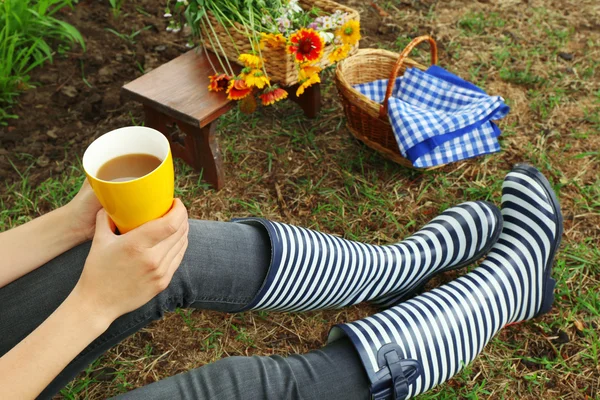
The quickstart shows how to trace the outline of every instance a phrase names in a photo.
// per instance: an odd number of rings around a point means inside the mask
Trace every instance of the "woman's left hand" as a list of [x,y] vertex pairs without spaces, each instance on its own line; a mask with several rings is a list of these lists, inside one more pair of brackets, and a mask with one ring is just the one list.
[[69,210],[71,220],[74,231],[83,235],[83,239],[87,240],[91,240],[94,236],[96,221],[96,216],[98,212],[102,207],[91,187],[87,179],[86,179],[78,193],[66,206]]

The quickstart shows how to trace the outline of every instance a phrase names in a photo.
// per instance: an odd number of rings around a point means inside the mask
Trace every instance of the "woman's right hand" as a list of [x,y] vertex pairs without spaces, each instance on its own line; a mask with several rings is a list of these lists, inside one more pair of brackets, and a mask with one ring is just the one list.
[[163,217],[145,224],[125,234],[116,235],[114,225],[104,210],[100,210],[97,215],[96,227],[91,249],[85,264],[81,277],[74,290],[84,299],[90,302],[91,309],[112,321],[122,315],[144,305],[168,286],[174,273],[180,264],[188,245],[188,232],[189,228],[187,210],[180,200],[176,199],[171,210]]

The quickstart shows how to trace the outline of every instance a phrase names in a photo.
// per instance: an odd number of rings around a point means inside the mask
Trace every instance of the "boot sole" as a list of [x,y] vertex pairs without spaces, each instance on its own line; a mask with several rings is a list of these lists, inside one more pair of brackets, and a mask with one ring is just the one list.
[[517,171],[526,175],[537,181],[542,187],[556,216],[557,221],[555,235],[556,239],[545,267],[543,279],[543,286],[542,290],[543,294],[542,303],[539,311],[534,316],[534,318],[542,315],[550,311],[554,302],[554,289],[556,285],[555,279],[551,276],[554,263],[554,259],[561,242],[563,231],[563,218],[558,199],[547,178],[535,168],[527,164],[516,164],[512,171]]

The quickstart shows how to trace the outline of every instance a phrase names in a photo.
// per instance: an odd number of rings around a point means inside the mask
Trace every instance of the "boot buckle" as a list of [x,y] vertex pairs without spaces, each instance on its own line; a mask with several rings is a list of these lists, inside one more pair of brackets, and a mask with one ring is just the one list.
[[409,385],[413,384],[423,371],[421,363],[413,359],[405,359],[402,351],[399,345],[391,343],[385,345],[380,348],[377,354],[377,358],[380,369],[377,373],[377,381],[371,385],[371,394],[373,400],[403,400],[409,395]]

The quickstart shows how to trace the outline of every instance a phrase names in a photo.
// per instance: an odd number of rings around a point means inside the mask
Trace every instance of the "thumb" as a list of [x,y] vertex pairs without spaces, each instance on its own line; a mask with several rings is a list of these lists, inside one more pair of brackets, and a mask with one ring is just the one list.
[[95,236],[104,236],[108,235],[113,236],[116,229],[116,227],[114,223],[108,215],[104,209],[100,209],[96,216],[96,221]]

